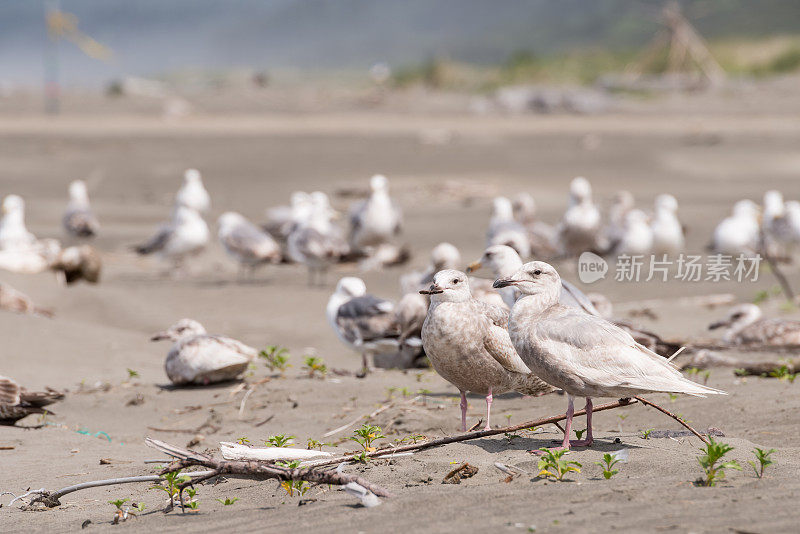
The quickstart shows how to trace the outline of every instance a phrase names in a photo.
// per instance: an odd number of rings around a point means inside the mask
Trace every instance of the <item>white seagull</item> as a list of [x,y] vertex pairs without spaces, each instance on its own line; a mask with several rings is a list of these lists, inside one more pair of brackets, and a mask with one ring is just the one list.
[[676,255],[684,251],[685,245],[685,240],[683,227],[677,216],[678,203],[674,196],[667,194],[661,194],[655,198],[655,210],[653,219],[651,223],[652,237],[652,250],[654,254],[660,254]]
[[647,215],[642,211],[638,209],[632,209],[625,215],[624,232],[615,252],[618,254],[639,255],[649,254],[652,250],[653,244],[653,230],[651,229]]
[[198,212],[203,213],[207,212],[210,208],[211,203],[209,194],[203,184],[200,172],[195,169],[189,169],[185,171],[183,183],[176,195],[175,202],[175,206],[184,206],[193,209]]
[[505,197],[497,197],[493,198],[492,211],[486,238],[487,247],[495,245],[505,245],[509,246],[517,251],[519,255],[526,258],[530,256],[531,250],[530,241],[527,229],[514,218],[513,206],[510,200]]
[[558,252],[556,245],[556,229],[552,226],[537,219],[537,206],[534,197],[527,193],[521,193],[513,200],[513,208],[514,218],[527,229],[530,244],[531,254],[536,257],[551,256]]
[[249,221],[239,213],[233,212],[225,212],[218,218],[218,238],[226,251],[238,264],[240,269],[250,270],[251,275],[258,266],[269,263],[280,263],[281,255],[280,246],[271,236]]
[[402,231],[402,211],[390,197],[387,177],[380,175],[374,175],[370,181],[371,192],[369,198],[355,204],[352,208],[350,214],[350,227],[349,242],[353,251],[361,252],[370,247],[374,247],[389,242]]
[[760,235],[759,218],[759,207],[753,202],[749,200],[740,200],[733,206],[732,215],[722,220],[715,229],[710,247],[715,253],[732,255],[745,254],[755,254],[759,247]]
[[201,324],[191,319],[182,319],[165,331],[158,333],[151,337],[152,342],[167,339],[174,342],[167,356],[165,363],[166,374],[174,385],[186,385],[190,384],[203,385],[235,379],[245,372],[249,364],[258,354],[257,350],[229,337],[208,334]]
[[398,339],[400,332],[394,313],[394,306],[392,302],[367,294],[364,282],[357,277],[343,277],[337,284],[336,289],[329,299],[326,309],[326,316],[331,327],[343,343],[362,356],[362,377],[368,372],[371,366],[370,357],[379,354],[397,353],[400,347]]
[[323,285],[325,274],[332,264],[336,263],[348,251],[347,244],[338,228],[333,225],[331,220],[333,215],[330,205],[319,196],[311,198],[312,202],[311,211],[307,218],[296,225],[288,237],[287,244],[287,253],[294,262],[303,263],[308,269],[310,286],[316,284]]
[[419,292],[430,295],[430,305],[422,330],[422,341],[425,352],[437,373],[460,390],[461,398],[461,431],[466,431],[467,392],[485,395],[487,407],[485,430],[491,429],[490,416],[493,395],[513,391],[528,395],[538,395],[554,389],[532,374],[513,347],[507,329],[508,313],[505,309],[486,304],[473,298],[470,291],[468,278],[464,273],[454,270],[444,270],[437,273],[430,288]]
[[[564,390],[568,396],[568,405],[564,439],[561,448],[568,449],[572,446],[589,446],[593,443],[592,424],[592,397],[629,397],[652,392],[682,393],[694,396],[725,393],[721,391],[689,381],[664,358],[637,343],[628,333],[606,320],[560,304],[559,299],[561,287],[560,278],[555,269],[547,263],[535,261],[526,264],[511,277],[496,280],[495,287],[516,286],[523,294],[512,309],[509,321],[509,332],[513,345],[528,368],[541,379],[553,386]],[[586,397],[587,433],[585,440],[570,441],[575,396]]]
[[78,237],[93,237],[97,235],[99,228],[99,223],[91,208],[85,182],[81,180],[74,180],[69,187],[69,195],[70,199],[62,220],[63,225],[68,234]]
[[598,235],[601,219],[599,210],[592,200],[592,189],[588,180],[583,177],[576,177],[570,184],[569,204],[558,227],[558,240],[563,254],[574,255],[596,248],[598,243]]
[[172,220],[161,225],[153,237],[144,244],[135,247],[136,252],[142,255],[155,254],[164,261],[171,261],[176,267],[180,267],[185,258],[197,254],[203,250],[208,243],[210,232],[206,223],[196,210],[180,205],[174,208]]
[[11,194],[5,197],[2,204],[3,217],[0,220],[0,250],[17,250],[28,249],[37,245],[37,240],[35,236],[27,230],[25,223],[25,205],[24,201],[20,196]]

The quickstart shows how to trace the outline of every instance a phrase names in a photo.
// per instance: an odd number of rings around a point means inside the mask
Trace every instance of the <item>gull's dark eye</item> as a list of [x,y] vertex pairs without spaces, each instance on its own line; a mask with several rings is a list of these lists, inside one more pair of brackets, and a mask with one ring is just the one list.
[[536,276],[540,275],[543,272],[539,269],[537,269],[532,273]]
[[742,315],[741,313],[737,313],[732,316],[733,319],[737,319],[741,317]]
[[459,279],[453,279],[452,282],[453,284],[457,284],[459,283]]

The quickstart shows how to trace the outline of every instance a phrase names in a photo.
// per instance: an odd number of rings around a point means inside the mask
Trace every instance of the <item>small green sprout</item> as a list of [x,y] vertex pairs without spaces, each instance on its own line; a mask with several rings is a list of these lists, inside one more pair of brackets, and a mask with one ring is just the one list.
[[758,467],[754,461],[747,461],[752,467],[757,477],[762,478],[766,467],[775,462],[769,457],[775,452],[777,452],[776,449],[765,450],[757,447],[752,451],[755,456],[759,464]]
[[372,452],[376,450],[376,448],[372,446],[374,440],[387,437],[382,434],[382,427],[366,424],[366,423],[354,431],[355,436],[347,439],[357,442],[362,447],[364,452]]
[[743,368],[737,368],[733,371],[736,376],[743,377],[748,375],[749,374],[747,370]]
[[671,403],[674,403],[678,396],[677,394],[669,393],[668,395]]
[[562,481],[567,473],[573,472],[580,473],[582,466],[583,465],[575,461],[568,461],[562,458],[569,450],[559,450],[542,448],[539,450],[544,453],[538,462],[539,476],[551,477],[555,480]]
[[234,504],[237,500],[238,502],[238,497],[228,498],[226,496],[225,500],[218,498],[216,500],[221,503],[225,506],[229,506]]
[[267,445],[274,447],[287,447],[293,443],[295,436],[291,435],[288,436],[283,434],[275,435],[269,437],[263,442]]
[[246,437],[241,437],[236,440],[240,445],[244,445],[249,444],[251,443],[249,439]]
[[306,369],[310,378],[314,378],[318,373],[322,378],[326,375],[328,370],[324,360],[318,357],[312,356],[307,356],[304,360],[304,369]]
[[610,479],[612,477],[620,471],[617,469],[613,469],[614,465],[621,461],[621,460],[617,455],[609,453],[604,453],[602,461],[594,463],[603,467],[603,475],[606,480]]
[[703,378],[703,384],[706,385],[707,385],[709,379],[711,374],[711,372],[710,370],[706,370],[702,372],[701,375]]
[[132,505],[132,506],[138,513],[142,513],[145,509],[147,504],[140,502]]
[[127,369],[128,377],[128,381],[138,377],[140,376],[138,372],[132,369],[128,368]]
[[792,373],[788,366],[784,364],[779,367],[769,372],[769,376],[781,380],[786,380],[793,383],[797,375],[796,373]]
[[710,442],[701,450],[704,454],[698,457],[698,462],[703,469],[705,474],[705,478],[700,478],[696,481],[696,485],[708,487],[715,486],[717,481],[725,477],[725,469],[730,469],[741,470],[741,466],[735,461],[728,461],[719,463],[723,456],[732,450],[733,447],[724,443],[716,442],[713,438],[709,438]]
[[583,434],[586,432],[586,429],[581,430],[575,429],[574,428],[574,432],[578,440],[582,439]]
[[645,440],[651,439],[650,438],[650,436],[652,432],[654,429],[652,428],[648,428],[650,429],[643,430],[641,435],[640,437]]
[[171,504],[175,502],[175,500],[179,493],[179,486],[191,480],[188,476],[179,474],[182,472],[179,470],[161,475],[161,477],[165,484],[158,484],[150,487],[149,489],[155,489],[164,491],[167,494]]
[[131,500],[128,498],[124,498],[126,499],[119,499],[112,501],[108,501],[109,504],[113,504],[118,510],[122,510],[122,506],[127,502]]
[[267,367],[272,371],[277,371],[282,375],[284,374],[287,368],[291,366],[288,362],[290,355],[288,349],[277,345],[271,345],[259,352],[259,357],[263,358]]
[[193,487],[190,487],[185,490],[189,497],[189,501],[183,503],[184,507],[188,508],[192,511],[197,511],[199,507],[199,502],[196,498],[197,489]]
[[352,459],[357,462],[366,464],[367,463],[372,459],[367,455],[367,451],[361,451],[363,452],[353,455]]
[[396,438],[394,441],[399,444],[404,444],[410,442],[416,444],[418,441],[426,439],[426,436],[419,434],[411,434],[402,438]]

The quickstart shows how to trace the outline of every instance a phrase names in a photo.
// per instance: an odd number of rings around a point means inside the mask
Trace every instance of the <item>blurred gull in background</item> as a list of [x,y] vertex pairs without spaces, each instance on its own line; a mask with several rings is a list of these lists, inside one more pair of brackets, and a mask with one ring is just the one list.
[[185,171],[183,183],[176,196],[175,201],[175,206],[184,206],[192,209],[200,213],[206,213],[210,208],[211,203],[209,194],[203,184],[200,172],[195,169],[189,169]]
[[218,218],[218,238],[228,255],[238,263],[240,273],[244,270],[252,275],[257,267],[269,263],[280,263],[281,255],[280,246],[272,237],[253,224],[240,214],[235,212],[225,212]]
[[99,223],[92,210],[90,204],[87,191],[86,183],[81,180],[74,180],[69,187],[69,195],[70,199],[62,220],[63,227],[69,235],[77,237],[93,237],[97,235],[99,228]]

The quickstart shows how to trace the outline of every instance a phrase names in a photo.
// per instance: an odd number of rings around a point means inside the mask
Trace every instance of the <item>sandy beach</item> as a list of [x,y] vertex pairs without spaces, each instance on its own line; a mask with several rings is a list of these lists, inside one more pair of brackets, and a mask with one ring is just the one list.
[[[103,230],[93,244],[102,252],[105,270],[100,284],[61,288],[51,274],[23,275],[1,272],[0,279],[56,312],[53,319],[3,313],[0,317],[0,372],[33,389],[48,386],[69,391],[39,430],[0,426],[0,490],[21,494],[29,488],[53,490],[83,481],[154,473],[156,466],[142,462],[162,456],[143,445],[147,436],[182,446],[201,434],[197,449],[218,452],[219,443],[245,437],[258,446],[270,435],[292,434],[298,447],[310,439],[339,444],[323,449],[338,454],[355,450],[350,428],[323,440],[323,434],[388,404],[393,404],[370,421],[382,427],[389,443],[415,433],[434,438],[459,433],[458,391],[430,370],[379,371],[361,380],[354,376],[361,358],[343,346],[325,321],[324,307],[338,277],[355,272],[347,266],[331,271],[325,288],[309,288],[303,266],[266,267],[253,282],[237,282],[235,266],[215,239],[182,279],[170,279],[155,260],[138,258],[129,247],[147,238],[167,215],[184,168],[199,168],[212,198],[211,226],[223,211],[234,210],[260,222],[267,207],[286,203],[292,190],[324,190],[344,212],[352,199],[336,196],[337,191],[365,187],[371,174],[384,173],[405,213],[405,240],[414,255],[408,265],[363,275],[370,293],[397,300],[401,272],[425,265],[431,247],[446,240],[460,248],[465,266],[481,255],[492,196],[528,191],[536,198],[543,221],[555,222],[566,207],[568,181],[581,174],[591,179],[597,199],[608,199],[618,189],[632,190],[638,205],[650,209],[655,195],[668,192],[677,197],[690,251],[701,254],[715,225],[741,197],[759,201],[768,188],[780,189],[791,200],[800,196],[800,121],[794,113],[738,109],[732,100],[729,113],[623,113],[594,116],[495,116],[374,113],[194,115],[172,123],[148,114],[69,114],[55,119],[10,113],[0,117],[0,195],[15,193],[26,198],[28,228],[39,237],[65,238],[60,221],[70,180],[84,178]],[[597,414],[594,447],[569,453],[584,469],[561,483],[537,478],[536,458],[526,451],[550,445],[561,433],[551,424],[531,433],[480,439],[344,468],[388,489],[396,496],[369,510],[337,488],[313,487],[302,497],[289,496],[275,483],[236,479],[200,485],[198,512],[163,514],[164,496],[143,483],[90,489],[67,495],[59,508],[24,512],[0,496],[0,532],[69,532],[108,529],[118,497],[147,504],[144,513],[115,527],[120,530],[196,531],[435,532],[789,532],[794,530],[800,462],[797,384],[775,379],[735,376],[731,368],[712,369],[707,383],[730,394],[709,399],[651,397],[700,429],[720,428],[742,466],[714,488],[697,488],[699,439],[642,438],[643,430],[679,429],[675,421],[640,405]],[[243,407],[239,383],[184,389],[170,387],[162,365],[170,344],[149,342],[150,336],[185,316],[198,320],[211,332],[228,335],[257,348],[280,344],[289,349],[291,367],[280,377],[259,361],[244,380],[258,385]],[[612,277],[581,289],[604,292],[615,305],[615,313],[671,339],[712,338],[706,327],[727,309],[680,305],[680,297],[730,293],[745,303],[776,284],[766,271],[758,281],[616,283]],[[556,394],[534,399],[510,394],[495,397],[493,423],[500,426],[563,413],[567,398]],[[598,462],[604,453],[625,448],[631,455],[611,480],[604,480]],[[757,479],[747,463],[755,446],[778,449],[764,478]],[[443,476],[465,461],[479,468],[477,474],[458,485],[442,484]],[[315,353],[332,369],[325,379],[307,377],[302,356]],[[469,421],[475,424],[484,412],[484,399],[470,395]],[[515,466],[526,473],[509,482],[494,462]],[[557,265],[564,278],[577,282],[574,260]],[[799,317],[781,312],[779,298],[765,303],[766,314]],[[800,285],[797,265],[784,268],[797,289]],[[656,299],[643,317],[639,302]],[[239,498],[229,507],[216,499]],[[38,424],[34,416],[19,425]]]

